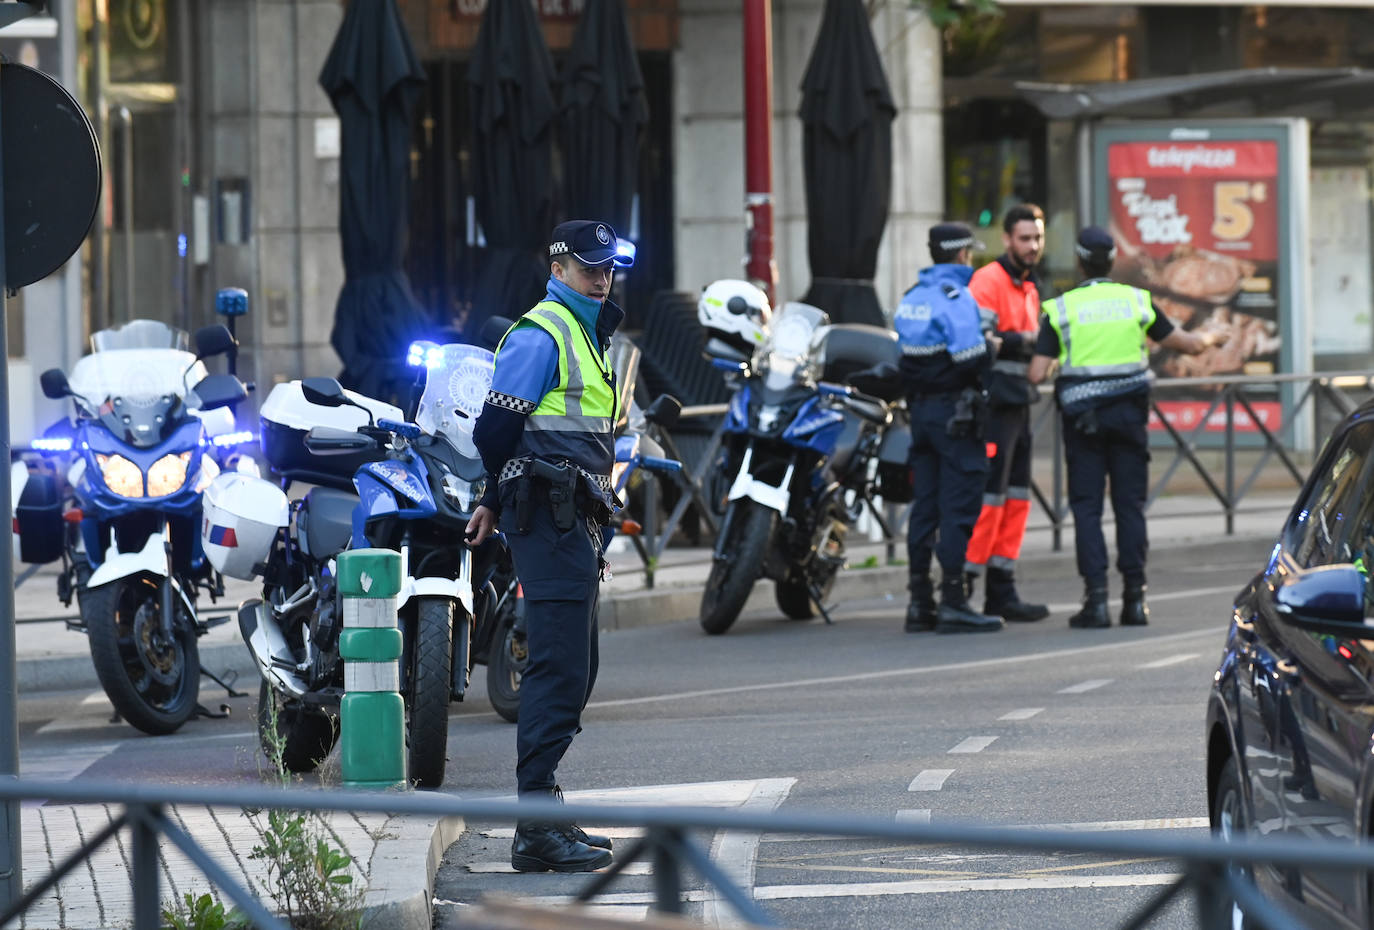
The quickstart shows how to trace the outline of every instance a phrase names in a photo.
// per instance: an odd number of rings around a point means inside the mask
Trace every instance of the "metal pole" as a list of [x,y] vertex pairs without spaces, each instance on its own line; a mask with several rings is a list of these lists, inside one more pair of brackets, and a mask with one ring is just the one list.
[[772,141],[773,96],[772,89],[773,64],[771,22],[771,0],[745,0],[743,8],[746,184],[747,252],[745,261],[747,277],[759,283],[771,302],[775,302],[778,274],[773,252]]
[[122,157],[122,211],[124,242],[124,305],[120,323],[128,322],[135,317],[134,302],[135,285],[134,224],[133,220],[134,200],[134,159],[132,116],[128,107],[121,106],[118,112],[123,128],[121,141]]
[[[13,539],[11,532],[1,532],[0,537],[0,779],[15,779],[19,774],[17,707],[18,699],[14,610]],[[6,298],[8,289],[4,231],[3,146],[0,146],[0,452],[7,467],[11,460],[8,353]],[[0,911],[22,897],[22,876],[20,803],[10,799],[0,809],[0,829],[5,835],[5,844],[0,849]],[[10,481],[7,476],[0,483],[0,514],[14,514]]]
[[1225,477],[1225,494],[1226,498],[1225,513],[1226,535],[1234,535],[1234,523],[1236,507],[1235,492],[1235,395],[1237,388],[1230,386],[1225,389],[1226,393]]
[[156,930],[160,925],[160,909],[158,839],[157,833],[153,826],[153,819],[160,811],[160,805],[152,805],[136,810],[130,820],[132,839],[131,883],[133,902],[133,930]]

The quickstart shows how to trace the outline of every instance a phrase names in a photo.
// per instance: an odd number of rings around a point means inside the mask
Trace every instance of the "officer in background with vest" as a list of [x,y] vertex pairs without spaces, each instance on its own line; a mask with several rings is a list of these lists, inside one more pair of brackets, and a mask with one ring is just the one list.
[[1034,384],[1046,380],[1056,359],[1060,367],[1055,391],[1062,417],[1070,505],[1074,516],[1077,568],[1085,587],[1082,609],[1068,619],[1070,627],[1101,628],[1111,624],[1108,608],[1108,555],[1101,523],[1107,479],[1116,520],[1117,566],[1123,577],[1123,604],[1119,619],[1122,626],[1147,624],[1145,564],[1148,545],[1144,509],[1147,495],[1149,452],[1147,430],[1150,382],[1147,340],[1193,356],[1218,343],[1215,333],[1200,335],[1179,329],[1153,306],[1149,292],[1108,280],[1117,250],[1109,232],[1091,225],[1080,232],[1075,250],[1084,282],[1050,303],[1044,314],[1028,376]]
[[[900,368],[911,417],[912,444],[911,452],[915,494],[911,510],[908,539],[910,600],[904,627],[907,632],[937,631],[943,633],[996,631],[1004,627],[1000,617],[982,615],[969,607],[962,574],[969,540],[980,510],[988,466],[984,444],[986,375],[1001,341],[982,332],[979,307],[968,290],[973,250],[979,245],[966,225],[946,222],[930,229],[929,248],[934,265],[921,271],[916,285],[904,295],[892,319],[903,351]],[[930,575],[932,552],[939,560],[942,575],[938,608]]]
[[[625,315],[609,298],[614,266],[632,264],[630,250],[621,250],[609,223],[571,220],[554,228],[549,249],[551,272],[545,298],[513,324],[497,350],[491,388],[473,434],[488,473],[486,494],[466,529],[469,541],[476,546],[494,530],[499,516],[526,597],[528,662],[522,678],[517,740],[517,787],[520,798],[562,798],[555,770],[575,735],[597,675],[597,598],[604,567],[601,530],[616,503],[610,477],[614,459],[613,427],[617,417],[615,379],[607,353],[612,335]],[[592,871],[612,862],[610,839],[553,823],[520,821],[512,845],[511,865],[518,871]]]

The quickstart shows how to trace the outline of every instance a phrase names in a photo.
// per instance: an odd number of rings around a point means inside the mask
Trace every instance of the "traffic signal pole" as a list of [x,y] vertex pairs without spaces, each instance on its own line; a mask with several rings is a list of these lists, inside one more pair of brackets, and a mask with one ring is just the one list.
[[778,273],[774,258],[772,169],[773,65],[771,19],[771,0],[743,0],[744,73],[746,224],[747,232],[746,277],[755,282],[767,293],[770,303],[775,302]]

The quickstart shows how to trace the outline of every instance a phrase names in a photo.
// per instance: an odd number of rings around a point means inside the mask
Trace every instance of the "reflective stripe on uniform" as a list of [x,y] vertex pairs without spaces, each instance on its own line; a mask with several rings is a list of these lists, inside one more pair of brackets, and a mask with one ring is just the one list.
[[1029,363],[1024,361],[1011,360],[1007,359],[997,359],[992,366],[992,371],[1025,377],[1029,372]]
[[1133,374],[1140,371],[1146,366],[1142,363],[1129,362],[1125,363],[1106,365],[1093,365],[1065,366],[1061,367],[1060,374],[1066,376],[1089,377],[1103,377]]
[[[557,331],[557,339],[560,343],[559,361],[562,391],[563,414],[576,416],[582,414],[582,398],[585,391],[585,381],[580,365],[572,364],[572,359],[577,357],[574,333],[561,315],[546,308],[541,303],[525,317],[548,331],[550,327]],[[536,415],[545,406],[542,401],[535,410]],[[545,397],[558,393],[556,389]],[[575,321],[572,325],[581,327]]]
[[366,598],[344,597],[342,609],[342,623],[345,628],[394,628],[397,624],[397,615],[396,598]]
[[344,662],[345,692],[398,692],[400,681],[398,662]]
[[610,417],[600,417],[569,414],[565,415],[547,414],[538,416],[532,416],[526,421],[525,430],[533,431],[609,432],[613,425]]

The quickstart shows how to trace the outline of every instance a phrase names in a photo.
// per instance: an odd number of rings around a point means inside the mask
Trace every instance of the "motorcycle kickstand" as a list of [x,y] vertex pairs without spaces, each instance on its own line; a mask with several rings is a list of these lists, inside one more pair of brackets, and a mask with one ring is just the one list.
[[[247,692],[241,692],[234,689],[233,684],[237,679],[238,676],[236,671],[232,670],[226,673],[227,682],[223,679],[202,666],[201,671],[201,675],[209,678],[221,687],[225,689],[228,697],[245,697],[249,696]],[[222,716],[227,716],[227,712]]]
[[817,585],[814,582],[808,583],[807,589],[812,601],[820,613],[827,625],[833,625],[834,622],[822,601],[821,593]]
[[211,711],[203,705],[197,702],[193,716],[198,718],[203,717],[211,719],[226,719],[230,716],[231,710],[230,706],[226,704],[221,704],[218,712]]

